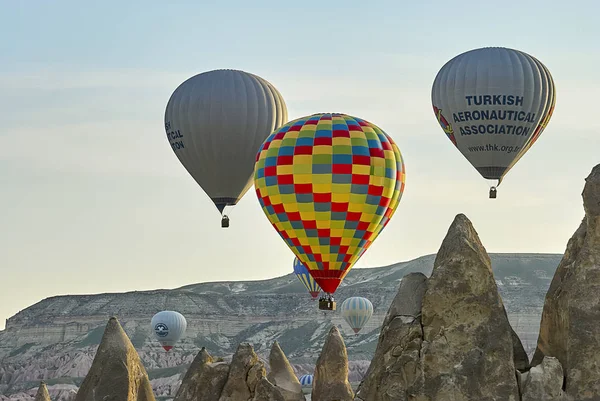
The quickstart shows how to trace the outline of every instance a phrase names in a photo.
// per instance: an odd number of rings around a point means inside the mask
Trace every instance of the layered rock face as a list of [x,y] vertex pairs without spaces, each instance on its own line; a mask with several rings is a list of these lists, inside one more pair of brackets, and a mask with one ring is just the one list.
[[82,383],[74,401],[155,401],[149,379],[145,369],[135,349],[116,318],[112,317],[109,321],[91,367]]
[[522,346],[513,333],[493,276],[490,259],[469,220],[459,213],[452,224],[437,255],[431,276],[428,280],[421,274],[406,275],[384,322],[374,359],[365,379],[357,393],[357,398],[365,401],[394,400],[437,401],[454,400],[519,401],[519,390],[515,373],[515,348],[518,352],[519,365],[527,368],[521,352]]
[[555,357],[561,363],[565,378],[565,392],[569,400],[585,401],[600,400],[600,225],[600,165],[597,165],[587,178],[582,195],[584,204],[585,216],[580,226],[568,243],[564,256],[557,269],[545,299],[537,347],[531,364],[537,366],[548,357]]

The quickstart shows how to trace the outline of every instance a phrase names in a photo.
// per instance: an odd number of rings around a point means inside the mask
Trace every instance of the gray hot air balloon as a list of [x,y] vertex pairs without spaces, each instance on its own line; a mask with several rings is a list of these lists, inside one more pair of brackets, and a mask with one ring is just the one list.
[[151,328],[154,333],[154,337],[158,340],[161,345],[167,352],[172,349],[175,344],[181,339],[187,328],[187,322],[184,316],[178,312],[174,311],[161,311],[153,316],[151,322]]
[[[473,50],[460,54],[445,64],[438,73],[432,86],[432,98],[433,108],[436,118],[449,139],[484,178],[497,181],[498,186],[506,174],[527,151],[539,137],[551,118],[555,103],[555,86],[550,72],[539,60],[521,51],[498,47],[487,47]],[[489,198],[496,198],[496,186],[492,186]]]
[[222,227],[229,227],[229,219],[224,212],[225,206],[235,206],[252,185],[255,160],[258,149],[271,132],[287,122],[287,108],[282,96],[272,84],[260,77],[246,72],[235,70],[215,70],[193,76],[181,84],[170,97],[165,112],[165,129],[170,145],[182,164],[212,200],[223,216]]

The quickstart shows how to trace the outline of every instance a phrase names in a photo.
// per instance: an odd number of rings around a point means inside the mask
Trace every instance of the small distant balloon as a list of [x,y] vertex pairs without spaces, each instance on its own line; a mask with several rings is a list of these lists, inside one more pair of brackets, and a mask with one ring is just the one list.
[[165,350],[168,351],[172,349],[175,344],[179,341],[185,332],[187,327],[187,322],[184,316],[178,312],[174,311],[161,311],[154,315],[151,321],[151,328],[154,334],[154,336]]
[[313,375],[307,374],[303,375],[302,375],[299,380],[301,385],[304,386],[312,386],[313,382]]
[[373,313],[373,305],[367,298],[361,297],[349,297],[341,304],[341,314],[344,319],[357,335],[363,327],[368,323]]
[[321,289],[312,276],[304,264],[295,257],[294,262],[293,268],[295,274],[299,280],[306,288],[309,292],[313,300],[319,296]]

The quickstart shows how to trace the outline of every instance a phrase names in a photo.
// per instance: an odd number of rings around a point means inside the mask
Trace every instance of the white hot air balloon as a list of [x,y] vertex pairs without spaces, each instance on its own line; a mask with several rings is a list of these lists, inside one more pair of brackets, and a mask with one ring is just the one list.
[[373,313],[373,305],[369,300],[363,297],[350,297],[345,300],[340,307],[342,316],[355,333],[356,335],[363,328],[370,319]]
[[[496,180],[499,186],[507,173],[528,150],[539,137],[551,118],[555,104],[555,86],[550,72],[539,60],[521,51],[498,47],[486,47],[465,52],[448,61],[439,71],[432,86],[432,103],[435,116],[446,135],[464,156],[485,179]],[[492,186],[489,198],[496,198],[496,186]]]
[[154,315],[151,321],[151,329],[154,334],[154,336],[165,350],[168,351],[172,349],[175,343],[179,341],[185,332],[187,327],[187,322],[184,316],[178,312],[174,311],[161,311]]
[[173,93],[168,102],[165,113],[165,124],[166,134],[171,147],[185,168],[211,199],[222,215],[222,227],[229,227],[229,219],[225,213],[224,207],[236,205],[252,185],[255,161],[258,150],[264,141],[273,131],[287,122],[287,108],[282,96],[272,84],[260,77],[243,71],[233,70],[215,70],[196,75],[183,82]]

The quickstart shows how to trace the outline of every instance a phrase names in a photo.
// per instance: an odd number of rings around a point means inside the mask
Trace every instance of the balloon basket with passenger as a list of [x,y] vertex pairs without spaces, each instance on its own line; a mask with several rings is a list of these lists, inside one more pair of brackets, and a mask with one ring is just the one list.
[[489,195],[489,199],[496,199],[497,197],[497,190],[499,186],[502,181],[502,178],[497,178],[495,179],[487,179],[488,182],[493,181],[495,181],[495,183],[490,183]]
[[229,226],[229,217],[227,215],[223,215],[222,218],[221,223],[221,227],[224,228],[228,228]]
[[230,213],[231,213],[235,205],[234,201],[230,200],[226,203],[225,202],[221,203],[215,202],[217,208],[221,214],[222,217],[221,222],[221,227],[224,228],[228,228],[230,225],[230,219],[228,215]]
[[331,311],[335,311],[336,309],[336,303],[332,295],[330,294],[326,294],[326,295],[319,298],[319,309],[322,310]]

